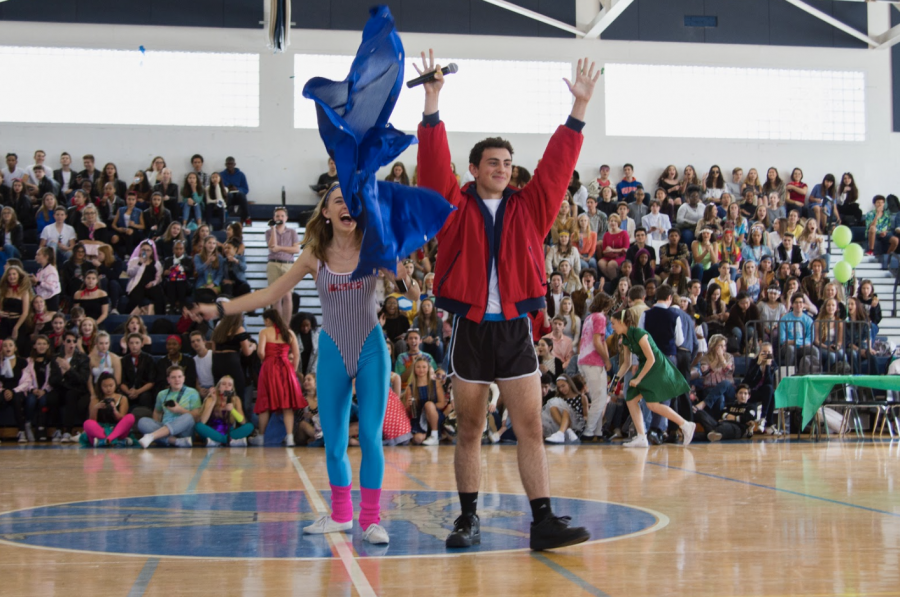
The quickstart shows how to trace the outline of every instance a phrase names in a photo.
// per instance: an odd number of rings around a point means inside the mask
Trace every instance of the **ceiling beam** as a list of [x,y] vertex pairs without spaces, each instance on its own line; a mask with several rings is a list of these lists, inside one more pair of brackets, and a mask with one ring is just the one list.
[[889,48],[900,43],[900,25],[898,25],[893,27],[886,32],[875,37],[880,42],[876,48],[880,50]]
[[562,30],[580,37],[586,36],[584,32],[569,24],[546,16],[542,14],[520,6],[506,0],[483,0],[488,3],[527,17]]
[[812,6],[801,0],[785,0],[789,3],[813,16],[854,37],[868,44],[873,47],[879,47],[879,42],[865,34]]
[[601,11],[590,25],[587,32],[584,35],[584,39],[597,39],[633,2],[633,0],[620,0],[613,2],[611,6],[607,9],[605,8]]

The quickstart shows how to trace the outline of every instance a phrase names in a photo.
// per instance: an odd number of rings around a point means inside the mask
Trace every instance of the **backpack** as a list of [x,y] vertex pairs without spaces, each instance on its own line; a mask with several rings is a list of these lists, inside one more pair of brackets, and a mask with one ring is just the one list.
[[811,355],[807,355],[802,358],[800,362],[798,375],[802,376],[822,374],[820,359]]

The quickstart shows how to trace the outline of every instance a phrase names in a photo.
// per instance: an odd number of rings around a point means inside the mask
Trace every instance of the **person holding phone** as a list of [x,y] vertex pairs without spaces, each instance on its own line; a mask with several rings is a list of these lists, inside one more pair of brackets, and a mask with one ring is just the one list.
[[138,428],[144,435],[139,441],[142,448],[147,449],[154,442],[158,441],[179,447],[191,447],[194,428],[201,415],[202,406],[199,394],[196,389],[185,385],[185,370],[176,364],[168,368],[167,373],[168,387],[158,393],[152,418],[144,417],[138,421]]
[[[764,341],[760,346],[760,352],[756,359],[749,362],[747,370],[742,381],[749,389],[749,403],[761,403],[760,421],[758,431],[770,435],[781,435],[774,423],[775,413],[774,395],[775,391],[775,377],[774,354],[772,344]],[[771,423],[767,428],[766,423]]]
[[247,439],[254,431],[253,424],[247,421],[239,398],[235,391],[234,379],[227,374],[212,388],[203,403],[202,412],[196,426],[197,434],[207,439],[207,447],[216,447],[226,445],[234,447],[247,447]]
[[116,392],[117,383],[113,373],[102,373],[98,380],[99,394],[92,398],[89,408],[89,419],[83,423],[85,442],[88,446],[99,447],[113,445],[122,445],[131,442],[127,438],[135,422],[135,416],[129,413],[129,401],[127,397]]

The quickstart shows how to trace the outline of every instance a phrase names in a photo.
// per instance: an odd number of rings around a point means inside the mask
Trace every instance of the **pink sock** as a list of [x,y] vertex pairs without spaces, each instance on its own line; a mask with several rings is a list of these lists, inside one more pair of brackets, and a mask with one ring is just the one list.
[[368,489],[361,486],[361,503],[359,521],[361,529],[366,530],[371,524],[378,524],[380,521],[380,501],[381,489]]
[[350,494],[351,490],[351,486],[346,486],[342,487],[331,485],[332,520],[339,523],[351,522],[353,518],[353,508]]

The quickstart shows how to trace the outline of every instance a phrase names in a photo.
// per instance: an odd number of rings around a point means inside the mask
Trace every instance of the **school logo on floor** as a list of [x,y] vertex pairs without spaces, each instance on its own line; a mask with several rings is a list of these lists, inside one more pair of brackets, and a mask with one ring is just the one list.
[[[154,496],[69,503],[0,514],[0,541],[28,546],[83,551],[156,556],[235,558],[331,558],[336,556],[326,535],[305,535],[301,529],[318,517],[303,491],[272,491]],[[363,542],[358,526],[348,535],[359,557],[443,556],[453,554],[528,549],[531,514],[527,496],[507,494],[483,494],[479,509],[483,544],[470,550],[446,550],[444,541],[459,513],[456,493],[429,491],[385,491],[382,495],[382,524],[391,536],[389,546],[373,546]],[[636,507],[596,501],[554,498],[554,510],[560,515],[571,515],[574,522],[589,529],[593,541],[621,539],[658,530],[668,523],[666,516]],[[359,495],[354,491],[353,502],[358,509]]]

